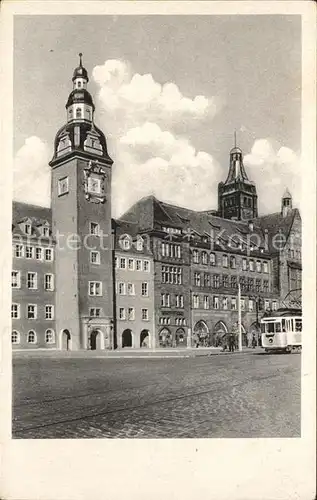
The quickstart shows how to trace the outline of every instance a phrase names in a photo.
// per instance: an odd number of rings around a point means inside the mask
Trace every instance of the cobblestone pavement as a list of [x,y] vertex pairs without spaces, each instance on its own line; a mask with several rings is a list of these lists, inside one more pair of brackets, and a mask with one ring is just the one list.
[[267,437],[300,437],[300,354],[267,354],[249,351],[249,353],[220,356],[162,359],[61,358],[15,357],[13,363],[13,438],[226,438]]

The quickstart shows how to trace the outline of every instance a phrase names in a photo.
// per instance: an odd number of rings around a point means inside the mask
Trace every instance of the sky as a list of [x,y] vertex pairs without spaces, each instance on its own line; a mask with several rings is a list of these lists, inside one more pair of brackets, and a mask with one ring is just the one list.
[[72,86],[72,73],[78,62],[78,53],[83,52],[83,63],[89,73],[90,81],[88,87],[96,106],[95,121],[107,137],[108,151],[114,162],[112,173],[112,214],[117,218],[141,197],[153,194],[161,200],[197,210],[217,209],[217,183],[225,180],[228,171],[230,150],[233,146],[235,129],[238,145],[243,149],[244,161],[249,178],[256,183],[260,214],[279,211],[281,197],[286,188],[291,191],[295,206],[301,206],[301,29],[299,16],[275,15],[177,16],[38,16],[15,16],[14,34],[14,199],[45,206],[50,206],[50,169],[47,162],[52,158],[55,133],[66,121],[65,105]]

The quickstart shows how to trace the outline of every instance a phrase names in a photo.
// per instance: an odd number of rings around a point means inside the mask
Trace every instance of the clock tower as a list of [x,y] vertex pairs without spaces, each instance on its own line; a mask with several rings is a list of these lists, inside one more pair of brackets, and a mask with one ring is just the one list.
[[254,183],[248,179],[243,162],[242,150],[236,146],[230,150],[230,163],[228,176],[225,182],[220,182],[218,186],[218,215],[226,219],[245,220],[256,218],[258,216],[256,187]]
[[105,136],[93,121],[95,108],[92,97],[87,88],[89,80],[87,71],[82,64],[82,54],[79,54],[79,65],[74,71],[72,80],[73,88],[69,95],[66,105],[66,122],[56,134],[53,157],[50,164],[52,170],[51,187],[53,236],[56,241],[56,263],[55,274],[56,304],[55,308],[57,344],[60,349],[102,349],[113,348],[113,301],[112,268],[111,205],[111,170],[113,162],[108,154]]

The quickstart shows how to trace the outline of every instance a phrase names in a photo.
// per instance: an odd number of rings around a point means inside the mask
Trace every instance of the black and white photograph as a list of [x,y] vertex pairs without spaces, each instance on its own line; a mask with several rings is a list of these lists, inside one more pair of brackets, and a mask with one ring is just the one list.
[[[316,347],[313,305],[315,274],[310,282],[313,290],[303,293],[309,260],[306,225],[312,228],[310,246],[315,247],[315,208],[307,209],[305,204],[313,202],[316,169],[305,158],[303,145],[305,73],[303,47],[303,15],[294,13],[246,13],[174,14],[173,9],[152,15],[145,7],[125,14],[114,9],[98,15],[88,9],[90,2],[78,2],[86,5],[85,11],[38,15],[27,12],[12,16],[12,185],[10,290],[11,326],[6,334],[11,353],[11,439],[15,446],[79,442],[113,446],[120,441],[128,446],[173,443],[246,443],[259,440],[301,441],[305,434],[303,422],[303,374],[312,372],[303,366],[304,351]],[[228,498],[262,498],[261,491],[243,496],[236,490]],[[64,498],[95,498],[91,492],[79,497],[64,493]],[[129,475],[124,465],[120,474],[123,483]],[[161,2],[178,8],[186,2]],[[205,491],[199,498],[216,498]]]

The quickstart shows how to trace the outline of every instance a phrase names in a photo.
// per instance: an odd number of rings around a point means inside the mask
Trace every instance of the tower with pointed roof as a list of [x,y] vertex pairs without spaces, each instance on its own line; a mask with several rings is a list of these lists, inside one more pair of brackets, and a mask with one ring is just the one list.
[[286,189],[282,197],[281,204],[281,213],[285,218],[292,210],[292,196],[289,191],[290,190]]
[[219,216],[227,219],[242,220],[247,220],[255,218],[258,214],[257,205],[257,194],[255,184],[249,180],[243,163],[243,158],[242,151],[236,144],[236,138],[235,140],[235,145],[230,152],[230,163],[228,176],[225,182],[220,182],[218,186],[218,212]]
[[108,154],[106,139],[102,131],[95,125],[94,118],[95,108],[92,97],[87,88],[89,80],[87,71],[82,65],[82,54],[79,54],[79,65],[74,71],[72,79],[73,87],[66,104],[66,123],[60,128],[55,137],[53,157],[50,164],[52,170],[51,183],[52,216],[53,236],[56,240],[56,320],[57,346],[61,348],[65,344],[73,349],[88,348],[90,343],[100,344],[101,348],[112,346],[113,297],[112,276],[111,209],[111,170],[113,162]]

